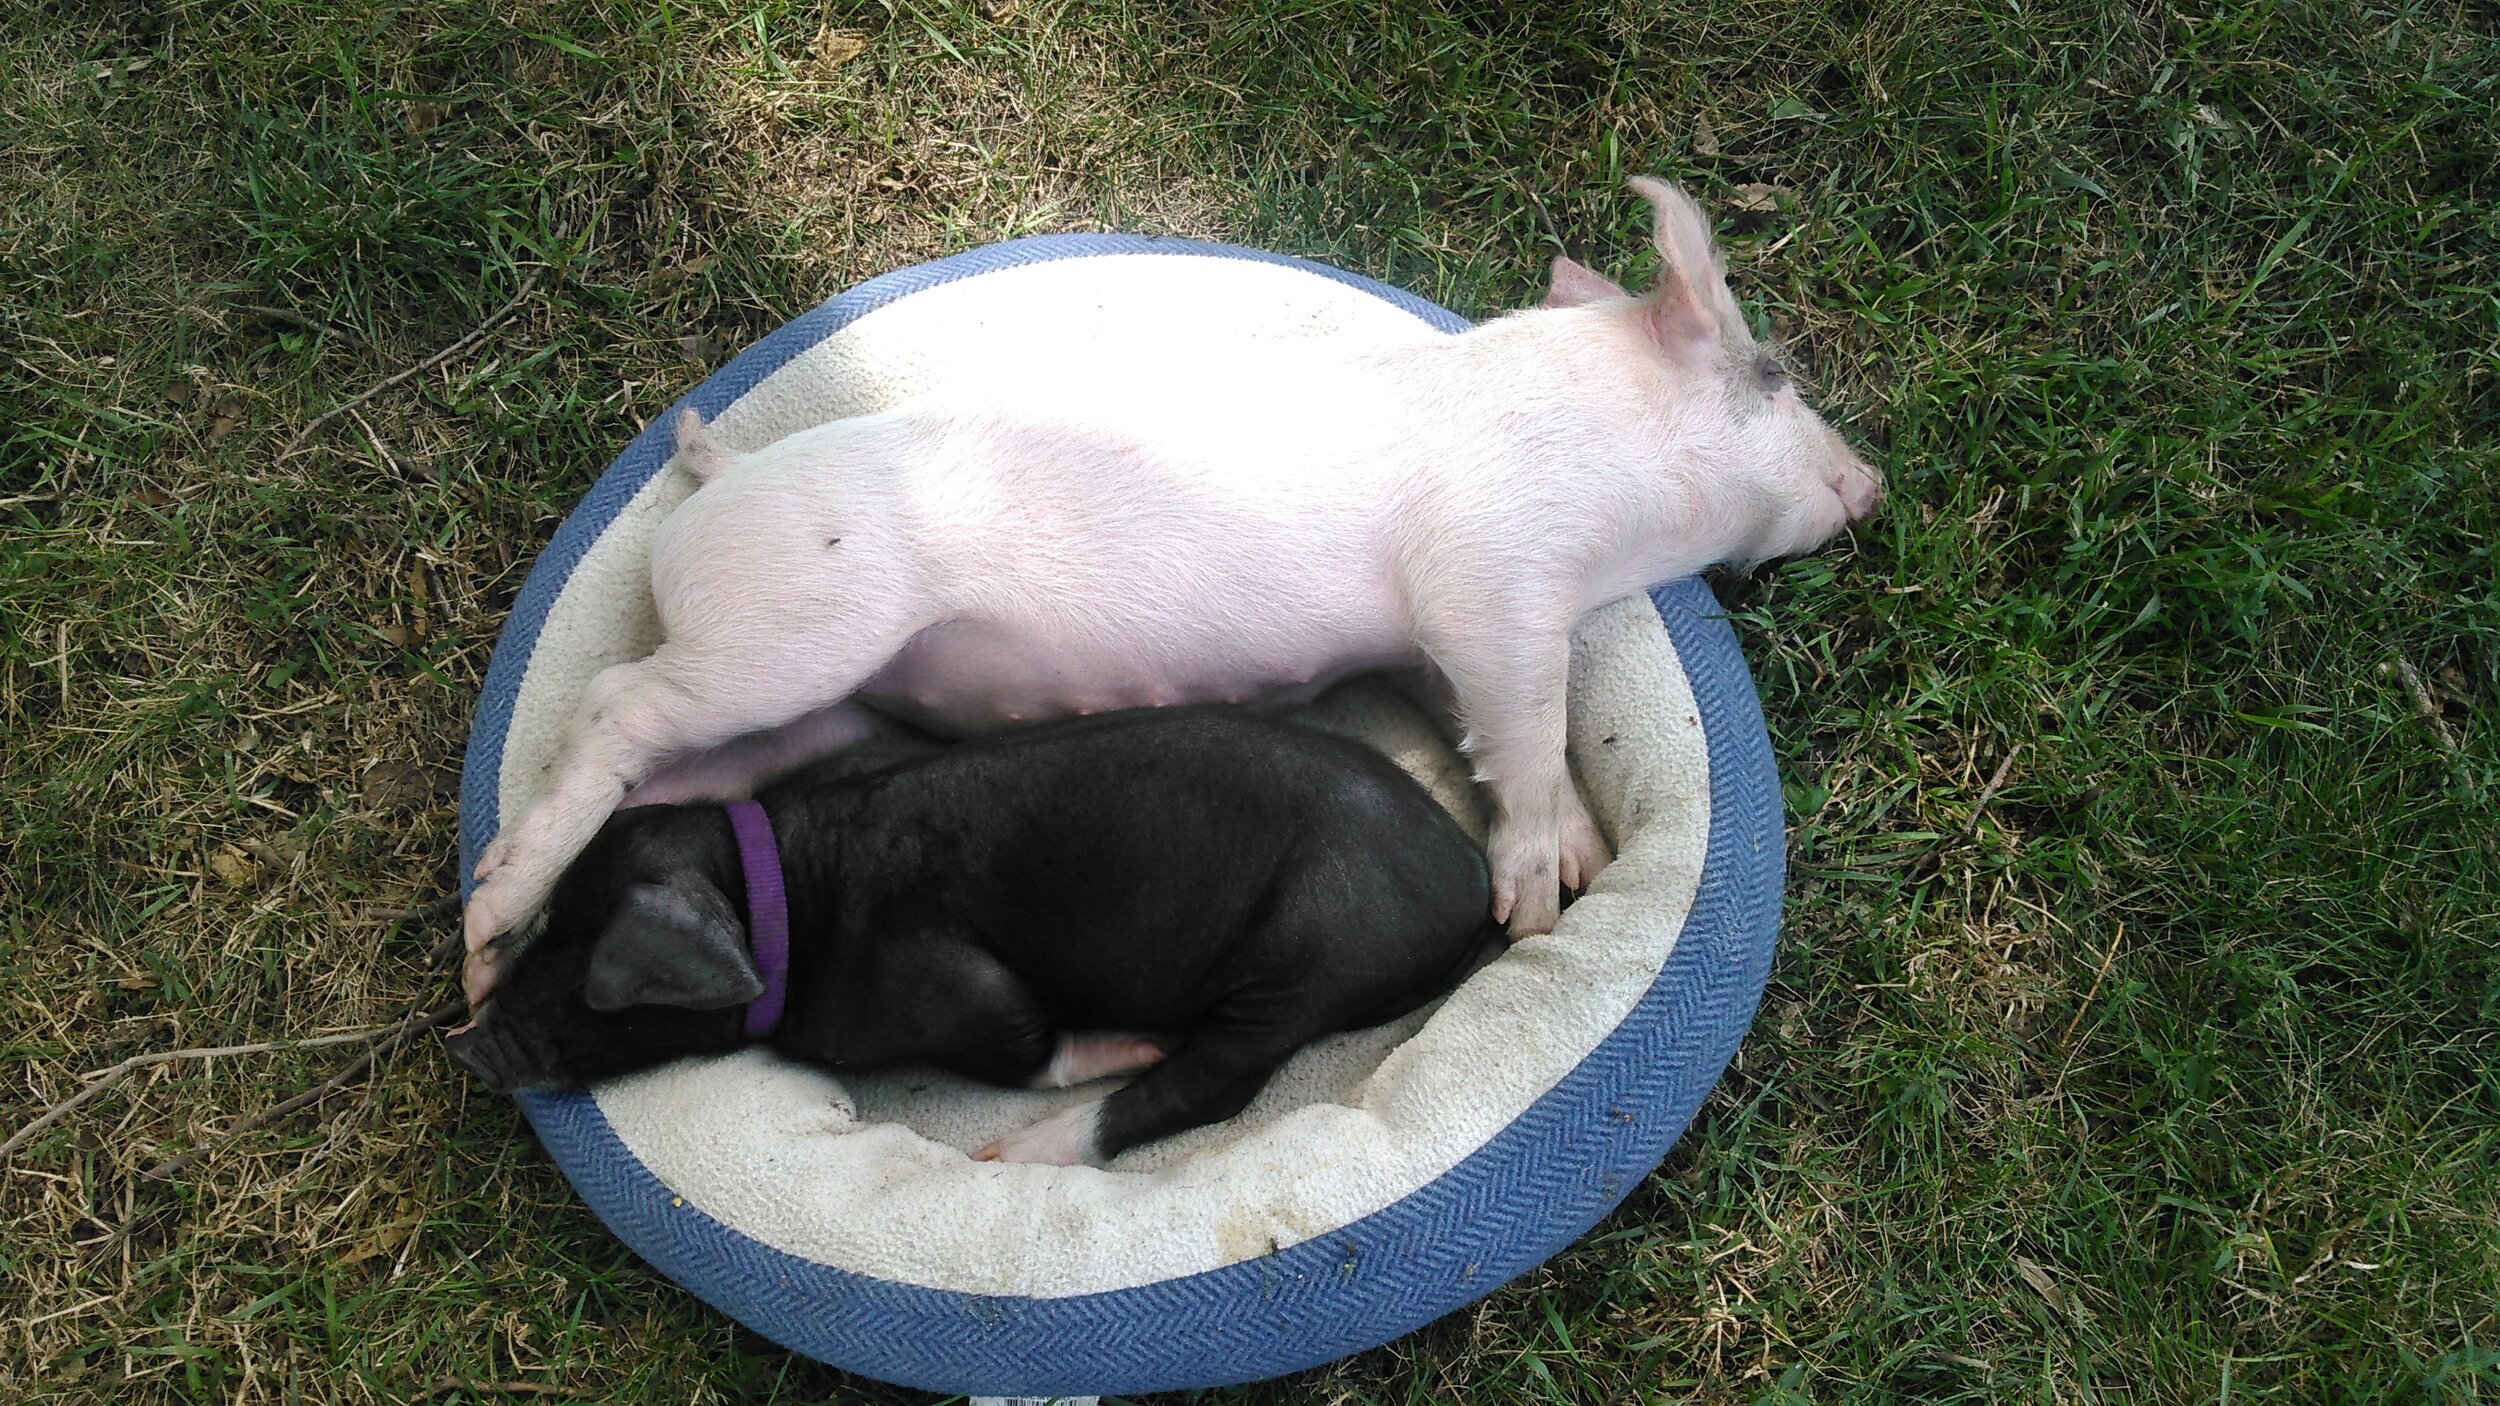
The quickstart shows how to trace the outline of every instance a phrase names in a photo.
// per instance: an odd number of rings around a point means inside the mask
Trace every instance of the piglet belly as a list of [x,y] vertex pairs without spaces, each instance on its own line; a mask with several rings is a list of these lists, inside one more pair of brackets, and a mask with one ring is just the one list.
[[989,622],[956,621],[922,632],[860,691],[879,707],[944,733],[975,734],[1032,722],[1132,708],[1227,702],[1296,702],[1351,674],[1417,662],[1420,656],[1393,635],[1315,641],[1310,649],[1225,650],[1218,640],[1193,649],[1174,641],[1075,641],[1034,636]]

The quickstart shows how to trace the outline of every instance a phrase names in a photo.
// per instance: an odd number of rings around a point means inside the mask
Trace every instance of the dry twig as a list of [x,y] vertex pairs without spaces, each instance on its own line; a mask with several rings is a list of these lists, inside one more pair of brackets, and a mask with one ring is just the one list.
[[[457,891],[439,896],[420,906],[376,910],[368,914],[366,920],[384,926],[429,923],[459,913],[462,901]],[[429,970],[442,968],[464,949],[463,934],[456,929],[436,944],[427,958]]]
[[454,1392],[549,1397],[577,1397],[583,1394],[579,1388],[564,1385],[522,1381],[489,1381],[454,1375],[441,1378],[425,1391],[422,1398],[427,1400]]
[[99,1074],[87,1087],[49,1108],[0,1145],[0,1158],[10,1155],[79,1106],[111,1088],[133,1071],[152,1065],[189,1059],[208,1059],[313,1048],[372,1040],[390,1035],[406,1023],[402,1021],[381,1026],[306,1039],[270,1041],[225,1046],[191,1048],[131,1056]]
[[1516,187],[1526,198],[1537,214],[1541,227],[1557,251],[1567,253],[1559,226],[1539,195],[1522,181]]
[[2448,725],[2443,712],[2418,671],[2409,660],[2399,657],[2380,665],[2382,675],[2394,675],[2408,693],[2417,717],[2438,744],[2442,752],[2453,761],[2461,757],[2462,745]]
[[281,306],[244,303],[234,303],[227,306],[233,311],[290,324],[306,330],[331,334],[351,339],[362,340],[354,329],[307,314],[298,310]]
[[[148,1176],[161,1179],[198,1162],[236,1136],[303,1108],[354,1082],[380,1058],[395,1053],[422,1034],[449,1022],[461,1011],[456,1007],[429,1015],[414,1008],[393,1022],[357,1030],[295,1040],[279,1040],[211,1047],[197,1047],[132,1056],[92,1077],[86,1087],[51,1106],[0,1145],[0,1159],[11,1155],[85,1103],[112,1088],[136,1070],[163,1063],[309,1049],[361,1042],[384,1042],[332,1076],[321,1086],[271,1107],[188,1153],[177,1155],[147,1172]],[[432,920],[458,911],[458,894],[446,894],[419,907],[381,911],[373,916],[386,923]],[[449,952],[458,951],[461,936],[455,932],[429,956],[430,967],[444,966]]]
[[1974,836],[1987,808],[2001,788],[2025,744],[2017,740],[2001,760],[1983,789],[1969,817],[1961,828],[1915,860],[1906,876],[1914,882],[1941,868],[1944,851],[1966,842]]
[[309,423],[278,453],[281,460],[293,454],[328,423],[387,390],[477,345],[501,321],[520,306],[536,286],[539,273],[534,270],[524,278],[519,289],[510,300],[461,339],[329,410]]
[[367,914],[367,920],[382,925],[431,922],[459,912],[461,901],[457,893],[448,893],[415,907],[378,909]]
[[457,1006],[434,1013],[414,1012],[393,1025],[383,1028],[387,1036],[356,1060],[341,1068],[322,1084],[266,1108],[185,1153],[171,1157],[142,1173],[149,1180],[166,1180],[200,1163],[236,1138],[319,1102],[362,1078],[377,1061],[400,1050],[420,1036],[451,1022],[466,1012]]
[[366,419],[356,410],[348,409],[348,416],[364,434],[377,459],[377,467],[394,472],[405,473],[407,469],[406,463],[388,447]]
[[1986,784],[1969,818],[1959,833],[1958,840],[1966,840],[1974,835],[1987,808],[2002,786],[2014,762],[2022,750],[2025,743],[2017,741],[2011,747]]
[[439,970],[450,966],[454,960],[465,952],[464,934],[456,929],[441,940],[429,955],[429,970]]
[[2124,937],[2124,924],[2122,920],[2117,925],[2112,939],[2101,961],[2094,980],[2061,1036],[2060,1049],[2070,1049],[2072,1040],[2081,1020],[2089,1009],[2114,961],[2115,954]]
[[2377,672],[2383,677],[2393,676],[2408,694],[2417,720],[2431,736],[2450,766],[2452,781],[2458,792],[2470,800],[2480,801],[2481,792],[2465,756],[2463,742],[2448,722],[2441,707],[2419,672],[2409,660],[2399,656],[2381,664]]

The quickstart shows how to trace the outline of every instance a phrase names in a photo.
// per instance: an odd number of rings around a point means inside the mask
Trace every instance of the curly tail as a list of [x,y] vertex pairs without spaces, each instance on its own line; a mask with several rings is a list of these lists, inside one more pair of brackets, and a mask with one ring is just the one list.
[[708,482],[729,464],[731,457],[720,450],[708,436],[704,422],[696,410],[689,406],[682,410],[676,424],[676,466],[700,484]]

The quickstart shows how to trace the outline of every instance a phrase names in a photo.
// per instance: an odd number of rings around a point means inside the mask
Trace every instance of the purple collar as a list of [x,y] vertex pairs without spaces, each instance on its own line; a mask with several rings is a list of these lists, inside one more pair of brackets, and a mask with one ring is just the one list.
[[751,800],[728,802],[725,809],[735,832],[746,889],[751,952],[764,988],[762,994],[745,1007],[745,1035],[759,1040],[770,1034],[782,1018],[787,993],[789,918],[783,875],[772,825],[762,806]]

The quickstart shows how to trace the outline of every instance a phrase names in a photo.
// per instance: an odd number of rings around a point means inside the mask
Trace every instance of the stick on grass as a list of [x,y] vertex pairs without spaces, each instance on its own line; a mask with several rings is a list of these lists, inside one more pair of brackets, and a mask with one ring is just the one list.
[[533,271],[523,279],[519,289],[510,300],[462,338],[421,361],[391,376],[317,417],[293,438],[277,456],[282,459],[292,455],[331,421],[347,413],[385,391],[477,345],[498,324],[519,307],[536,287],[539,273]]
[[579,1388],[557,1384],[520,1381],[490,1381],[458,1376],[446,1376],[433,1384],[422,1397],[428,1400],[457,1392],[481,1395],[533,1396],[542,1397],[577,1397],[583,1394]]
[[360,1080],[380,1058],[395,1053],[416,1039],[464,1014],[463,1008],[456,1006],[434,1013],[415,1012],[381,1031],[385,1038],[321,1084],[268,1107],[184,1153],[168,1158],[142,1174],[148,1180],[166,1180],[204,1161],[234,1139],[316,1103]]
[[133,1071],[153,1065],[191,1059],[209,1059],[324,1047],[383,1038],[404,1027],[405,1020],[360,1030],[298,1040],[281,1040],[213,1047],[190,1048],[132,1056],[100,1073],[84,1090],[56,1103],[0,1145],[0,1159],[10,1155],[81,1105],[113,1087]]
[[460,908],[460,897],[455,893],[449,893],[418,906],[380,909],[366,915],[367,921],[386,926],[414,922],[430,922],[458,912]]

